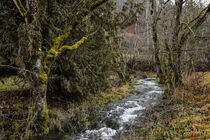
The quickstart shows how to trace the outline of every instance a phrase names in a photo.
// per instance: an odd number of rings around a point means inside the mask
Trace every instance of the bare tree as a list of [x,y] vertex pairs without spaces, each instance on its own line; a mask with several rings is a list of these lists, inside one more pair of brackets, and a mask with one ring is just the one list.
[[[152,17],[153,21],[151,27],[152,27],[153,43],[155,50],[155,54],[154,52],[155,59],[158,78],[159,78],[161,83],[169,83],[172,87],[183,84],[183,58],[183,49],[188,38],[192,35],[194,35],[196,30],[203,24],[207,17],[210,10],[210,3],[205,7],[193,18],[191,16],[190,20],[189,17],[183,16],[183,9],[187,1],[183,0],[179,0],[175,1],[175,5],[171,4],[170,5],[170,1],[166,1],[161,4],[158,10],[156,1],[150,0]],[[174,7],[174,14],[172,13],[170,14],[176,18],[172,19],[165,17],[170,10],[165,5],[169,2],[168,7]],[[169,55],[163,55],[162,60],[160,57],[160,53],[161,49],[160,45],[166,48],[162,51]],[[162,26],[159,26],[159,22]],[[188,19],[186,23],[186,19]]]

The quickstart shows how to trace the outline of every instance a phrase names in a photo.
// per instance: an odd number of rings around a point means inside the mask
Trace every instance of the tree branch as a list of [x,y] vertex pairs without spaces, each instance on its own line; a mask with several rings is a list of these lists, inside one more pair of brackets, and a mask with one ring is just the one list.
[[[195,17],[194,20],[191,21],[193,21],[197,20],[198,21],[194,23],[190,28],[190,29],[195,30],[203,23],[208,15],[208,14],[210,11],[210,4],[205,8],[204,9],[205,9],[205,13],[204,11],[202,8],[201,12],[198,14],[199,15]],[[189,35],[191,31],[186,31],[188,32],[183,33],[179,42],[179,46],[182,46],[185,42],[187,39],[187,38]],[[186,28],[190,25],[188,23],[185,28]],[[204,12],[204,14],[202,14],[203,12]]]
[[185,24],[186,26],[193,34],[195,37],[195,34],[193,30],[187,23],[183,22],[181,22],[181,24]]
[[80,17],[80,18],[76,20],[73,24],[68,27],[66,32],[62,35],[57,37],[55,40],[54,44],[48,52],[47,56],[47,60],[49,58],[54,58],[54,55],[58,53],[56,52],[58,52],[60,48],[59,47],[61,46],[65,39],[67,39],[70,34],[72,30],[73,29],[84,20],[81,20],[85,17],[98,7],[102,5],[103,4],[109,0],[102,0],[98,2],[95,2],[89,9],[89,11],[85,11],[84,16],[80,16],[78,14],[78,17]]
[[[208,6],[202,9],[198,15],[191,20],[188,24],[188,26],[191,24],[200,17],[203,12],[207,9],[208,10],[210,6],[210,3]],[[184,29],[188,28],[187,27],[186,25]]]
[[21,71],[21,70],[32,74],[35,75],[37,75],[37,73],[31,71],[26,69],[16,67],[9,65],[0,65],[0,67],[4,67],[9,68],[14,70],[18,70]]
[[[110,0],[100,0],[102,1],[98,1],[91,5],[89,9],[84,12],[80,15],[76,16],[79,17],[72,25],[73,29],[74,28],[83,21],[82,19],[88,15],[93,11],[98,8],[98,7],[102,5],[108,1]],[[85,16],[82,16],[83,15]]]
[[23,11],[22,13],[21,9],[18,4],[16,0],[13,0],[14,3],[17,8],[22,16],[24,16]]

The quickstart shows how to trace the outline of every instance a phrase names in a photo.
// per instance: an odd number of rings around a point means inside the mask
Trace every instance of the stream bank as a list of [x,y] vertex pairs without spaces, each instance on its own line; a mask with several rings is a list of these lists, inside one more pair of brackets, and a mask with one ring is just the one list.
[[60,135],[54,131],[55,132],[41,139],[54,139],[67,140],[78,139],[83,140],[87,139],[104,140],[118,139],[124,135],[132,134],[138,128],[136,124],[143,121],[144,116],[145,118],[145,113],[148,108],[153,107],[161,102],[162,98],[162,94],[164,89],[164,87],[158,83],[152,78],[147,78],[138,80],[133,86],[133,94],[128,94],[128,97],[121,100],[118,100],[112,103],[104,104],[104,106],[100,106],[97,110],[92,110],[92,112],[88,112],[91,117],[87,120],[89,120],[89,126],[82,130],[81,131],[69,132],[64,135]]
[[140,125],[141,123],[135,124],[140,126],[137,132],[134,132],[130,135],[125,136],[121,139],[126,140],[131,140],[158,139],[158,140],[162,139],[171,140],[175,139],[180,140],[185,139],[202,140],[206,140],[210,139],[210,121],[209,123],[210,116],[209,112],[210,106],[209,102],[210,100],[210,72],[199,72],[189,76],[185,79],[183,87],[178,87],[173,90],[173,94],[169,95],[158,105],[152,108],[149,108],[146,112],[146,116],[148,116],[144,118],[144,125]]
[[[55,132],[59,132],[59,134],[55,134],[58,138],[60,133],[63,137],[63,134],[70,134],[68,133],[78,134],[78,133],[88,129],[92,130],[98,127],[98,122],[103,119],[106,114],[107,113],[101,112],[101,109],[108,110],[106,106],[107,103],[111,103],[116,102],[132,95],[136,94],[134,90],[133,85],[137,80],[132,80],[129,84],[125,85],[113,86],[105,92],[94,96],[88,96],[80,101],[72,101],[65,97],[52,95],[48,96],[48,105],[50,118],[49,125],[51,131],[50,135]],[[25,135],[25,130],[27,126],[27,118],[29,111],[31,100],[31,92],[29,87],[24,88],[20,88],[8,91],[2,91],[0,95],[0,101],[1,99],[0,105],[1,109],[0,114],[2,110],[1,120],[5,120],[0,122],[1,139],[21,139],[25,138],[26,134]],[[46,138],[50,136],[42,137],[42,139],[48,139]],[[138,84],[141,85],[141,83]]]

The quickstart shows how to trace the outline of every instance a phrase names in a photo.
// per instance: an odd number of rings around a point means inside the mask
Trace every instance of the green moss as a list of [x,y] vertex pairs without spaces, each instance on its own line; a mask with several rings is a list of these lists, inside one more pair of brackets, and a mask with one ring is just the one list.
[[89,35],[89,34],[85,36],[80,40],[73,45],[72,46],[68,46],[66,45],[62,46],[59,50],[60,52],[64,50],[64,49],[68,50],[72,50],[76,49],[88,39]]
[[145,83],[137,83],[134,85],[143,85]]
[[166,80],[166,76],[164,72],[163,65],[163,64],[158,56],[158,60],[160,64],[160,77],[158,77],[159,79],[159,83],[164,84],[165,84]]
[[58,52],[53,48],[51,48],[48,52],[48,54],[54,55]]
[[44,63],[43,69],[45,69],[43,70],[47,72],[46,73],[50,71],[50,68]]
[[32,105],[31,110],[34,111],[35,111],[35,107],[33,99],[32,101]]
[[117,2],[114,2],[111,7],[113,8],[113,6],[114,8]]
[[11,136],[13,134],[12,131],[7,130],[6,133],[5,131],[6,136]]
[[12,123],[14,124],[13,125],[15,132],[19,132],[23,126],[16,121]]
[[48,74],[47,74],[49,71],[49,69],[45,62],[43,64],[42,62],[41,70],[41,74],[40,72],[39,77],[43,84],[47,84],[48,80]]
[[[17,76],[10,76],[12,77],[3,78],[1,79],[0,84],[0,92],[3,91],[12,91],[24,88],[26,88],[30,87],[30,84],[28,83],[25,84],[25,83],[22,79]],[[2,81],[4,82],[1,82]]]
[[57,50],[58,50],[59,47],[62,42],[68,37],[70,33],[73,28],[72,29],[72,25],[70,25],[67,29],[67,30],[64,34],[57,37],[56,38],[54,44],[55,45],[51,48]]
[[15,103],[15,108],[17,108],[18,109],[23,107],[23,104],[17,103],[16,105]]
[[8,122],[7,121],[3,121],[1,122],[0,123],[0,127],[1,129],[5,127],[7,124],[8,126]]
[[44,130],[47,134],[49,131],[48,123],[50,119],[48,112],[49,111],[47,105],[47,100],[45,100],[45,115],[43,123]]
[[45,73],[41,73],[40,75],[39,73],[39,77],[43,83],[47,83],[48,77],[49,76]]
[[[50,67],[49,67],[51,60],[49,59],[53,59],[57,53],[59,48],[59,47],[64,40],[69,36],[71,29],[72,31],[72,26],[70,25],[67,29],[67,30],[64,34],[57,37],[56,38],[54,42],[54,44],[48,52],[46,57],[45,58],[43,63],[41,67],[41,74],[39,74],[39,77],[43,83],[47,83],[48,79],[48,74],[50,70]],[[74,45],[76,46],[71,46],[74,48],[79,47],[75,45],[80,45],[78,44],[82,42],[79,42]]]
[[173,55],[172,50],[169,44],[168,45],[167,43],[166,48],[169,53],[169,63],[172,64],[173,64]]
[[162,93],[162,98],[165,99],[167,98],[167,93],[165,92]]
[[87,121],[85,123],[86,127],[90,126],[91,124],[91,122]]
[[14,134],[13,134],[9,136],[9,139],[14,139],[12,140],[17,139],[18,139],[18,136]]
[[54,55],[50,54],[49,53],[46,57],[47,60],[54,58]]
[[98,102],[101,103],[105,103],[114,102],[120,99],[122,99],[128,96],[127,95],[129,92],[130,94],[129,89],[129,85],[123,85],[122,87],[114,88],[109,92],[111,93],[102,93],[98,98]]
[[110,102],[110,100],[106,99],[101,99],[100,98],[99,103],[105,103],[105,104]]
[[21,1],[22,0],[18,0],[18,1],[20,5],[20,6],[24,12],[25,17],[26,16],[28,12],[24,7]]
[[67,31],[67,32],[62,35],[58,36],[55,40],[55,41],[54,45],[55,44],[54,48],[57,49],[59,48],[56,48],[60,46],[58,45],[60,45],[63,40],[64,42],[64,39],[66,39],[70,33],[71,29],[72,31],[72,26],[70,26]]

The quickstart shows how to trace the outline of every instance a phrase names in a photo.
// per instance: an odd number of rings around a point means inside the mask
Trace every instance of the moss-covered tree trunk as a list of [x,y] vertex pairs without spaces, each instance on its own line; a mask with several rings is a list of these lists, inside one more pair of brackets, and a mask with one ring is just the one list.
[[160,50],[158,37],[157,30],[157,23],[158,19],[157,14],[157,5],[155,0],[150,0],[151,4],[151,13],[153,17],[152,18],[153,22],[152,23],[152,33],[153,45],[155,50],[154,51],[155,61],[155,65],[157,73],[157,77],[159,78],[159,82],[161,83],[165,83],[165,76],[162,64],[159,56],[159,52]]
[[172,44],[173,52],[174,50],[173,56],[174,60],[173,65],[174,75],[174,79],[175,85],[179,85],[182,84],[183,79],[182,81],[181,63],[181,53],[182,55],[181,47],[183,47],[179,45],[179,35],[181,27],[180,21],[181,19],[182,9],[184,1],[185,0],[178,0],[175,2],[176,10],[175,21],[174,28]]
[[[49,129],[47,125],[49,116],[48,115],[47,102],[46,98],[47,86],[48,79],[47,81],[47,74],[45,70],[43,68],[43,61],[42,44],[42,40],[41,27],[39,19],[40,14],[39,7],[40,9],[39,1],[37,0],[27,0],[26,3],[27,14],[25,16],[25,21],[28,28],[28,31],[29,47],[31,47],[35,53],[32,54],[32,60],[34,64],[34,68],[33,69],[35,74],[34,76],[32,96],[32,108],[30,116],[31,116],[30,119],[32,119],[33,117],[33,123],[31,125],[29,122],[30,127],[34,128],[35,123],[37,128],[38,126],[38,131],[34,132],[37,133],[37,132],[40,134],[44,133],[42,132],[47,133]],[[28,121],[32,121],[32,120],[30,120]]]
[[48,129],[49,130],[47,125],[49,116],[48,115],[47,102],[46,98],[47,86],[48,79],[47,77],[47,73],[43,66],[44,62],[42,48],[42,38],[40,21],[40,5],[38,0],[26,0],[24,4],[19,0],[13,0],[14,3],[25,22],[26,32],[27,30],[28,47],[32,50],[30,54],[30,60],[33,64],[33,66],[31,70],[33,74],[33,81],[32,86],[33,84],[32,95],[32,108],[30,113],[28,122],[28,126],[26,130],[27,132],[32,130],[32,133],[36,133],[43,134],[43,132],[48,132]]
[[[190,35],[190,34],[194,34],[194,30],[198,29],[198,28],[206,19],[210,11],[210,4],[201,10],[201,12],[194,18],[188,23],[181,22],[181,17],[183,6],[184,0],[178,0],[175,2],[176,8],[175,23],[174,27],[173,31],[174,30],[172,43],[173,55],[173,69],[174,83],[176,86],[179,85],[183,85],[183,81],[182,62],[182,49],[186,41]],[[183,26],[184,23],[187,26]]]
[[[35,82],[34,80],[33,94],[32,109],[32,117],[35,117],[34,122],[35,123],[39,123],[42,125],[38,126],[39,130],[38,133],[42,134],[43,133],[47,133],[49,131],[48,124],[49,118],[47,106],[46,91],[47,93],[47,81],[44,82],[42,78],[38,78]],[[46,78],[45,80],[47,80]],[[41,76],[41,73],[40,74]]]
[[[158,31],[157,24],[159,16],[163,7],[158,12],[156,2],[155,0],[150,0],[151,8],[151,13],[153,21],[152,26],[152,35],[153,43],[155,51],[154,52],[156,69],[157,73],[157,77],[159,78],[159,82],[167,84],[172,88],[177,87],[175,86],[183,85],[183,74],[184,74],[182,70],[183,65],[182,61],[182,49],[186,41],[192,32],[194,35],[194,30],[198,29],[199,26],[205,21],[207,17],[210,12],[210,4],[201,10],[201,12],[188,23],[184,23],[181,18],[183,9],[183,4],[187,1],[183,0],[176,0],[175,3],[175,18],[173,22],[174,23],[173,28],[172,41],[170,41],[170,38],[166,37],[165,42],[165,46],[168,54],[167,58],[168,57],[166,62],[161,63],[161,61],[159,53],[160,49],[158,35]],[[167,1],[163,4],[165,4],[169,1]]]
[[[48,133],[49,129],[48,124],[49,118],[47,106],[47,101],[46,97],[48,81],[48,76],[50,73],[51,65],[55,58],[56,57],[65,50],[72,50],[76,49],[88,39],[89,34],[84,36],[77,42],[73,45],[72,46],[64,45],[63,44],[65,41],[69,36],[73,28],[74,27],[79,23],[75,21],[74,25],[75,26],[69,25],[62,35],[59,36],[55,38],[53,46],[47,52],[46,56],[42,55],[45,53],[42,50],[42,40],[41,27],[39,21],[39,5],[40,7],[39,2],[38,0],[28,0],[28,11],[30,11],[27,18],[27,23],[31,29],[30,28],[31,33],[28,33],[28,37],[30,41],[30,45],[32,45],[32,48],[36,51],[35,56],[34,55],[36,61],[35,64],[36,71],[35,79],[33,85],[33,90],[32,109],[31,118],[33,118],[35,123],[42,124],[38,126],[38,134]],[[102,1],[95,3],[93,10],[98,6],[99,6],[108,0],[102,0]],[[34,118],[35,115],[35,120]],[[33,128],[33,123],[32,126]]]

